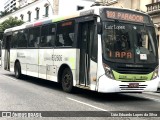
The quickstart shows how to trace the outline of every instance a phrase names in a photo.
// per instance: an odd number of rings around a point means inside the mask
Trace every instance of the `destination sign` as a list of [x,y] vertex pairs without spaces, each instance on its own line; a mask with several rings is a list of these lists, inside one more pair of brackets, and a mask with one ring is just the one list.
[[126,12],[128,11],[125,12],[121,11],[107,10],[106,11],[106,16],[107,18],[116,19],[130,21],[144,23],[149,22],[148,17],[144,15],[134,13]]

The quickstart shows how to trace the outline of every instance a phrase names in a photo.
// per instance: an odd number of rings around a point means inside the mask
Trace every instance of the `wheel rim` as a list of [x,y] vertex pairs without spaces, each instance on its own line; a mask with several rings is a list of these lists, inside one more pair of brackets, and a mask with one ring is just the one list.
[[66,75],[65,73],[63,80],[64,78],[64,82],[63,82],[65,87],[68,88],[70,87],[71,83],[71,75],[67,73]]

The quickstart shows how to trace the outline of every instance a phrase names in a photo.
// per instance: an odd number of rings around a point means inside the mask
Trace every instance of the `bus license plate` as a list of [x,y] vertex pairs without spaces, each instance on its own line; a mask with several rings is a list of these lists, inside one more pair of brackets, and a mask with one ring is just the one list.
[[139,87],[139,83],[129,83],[128,87],[131,88],[135,88]]

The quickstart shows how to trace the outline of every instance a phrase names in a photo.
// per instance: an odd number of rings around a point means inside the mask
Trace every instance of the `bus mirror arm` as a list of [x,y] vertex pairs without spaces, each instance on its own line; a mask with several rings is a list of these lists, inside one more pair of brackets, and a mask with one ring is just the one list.
[[97,22],[97,33],[100,34],[102,33],[102,24],[99,22]]

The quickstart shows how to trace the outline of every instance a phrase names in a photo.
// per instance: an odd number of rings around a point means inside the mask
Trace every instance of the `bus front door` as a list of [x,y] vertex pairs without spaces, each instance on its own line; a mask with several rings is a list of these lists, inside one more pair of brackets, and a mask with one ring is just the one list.
[[94,26],[94,21],[86,21],[88,22],[83,22],[79,23],[79,33],[78,37],[80,52],[80,58],[79,73],[79,81],[80,85],[88,86],[90,83],[90,68],[91,52],[91,45],[92,41],[94,34],[93,36]]
[[2,66],[2,41],[0,39],[0,66]]
[[4,44],[5,46],[4,45],[5,49],[4,62],[4,69],[6,70],[10,70],[10,45],[11,39],[11,35],[8,36],[7,35],[4,41],[5,42]]

